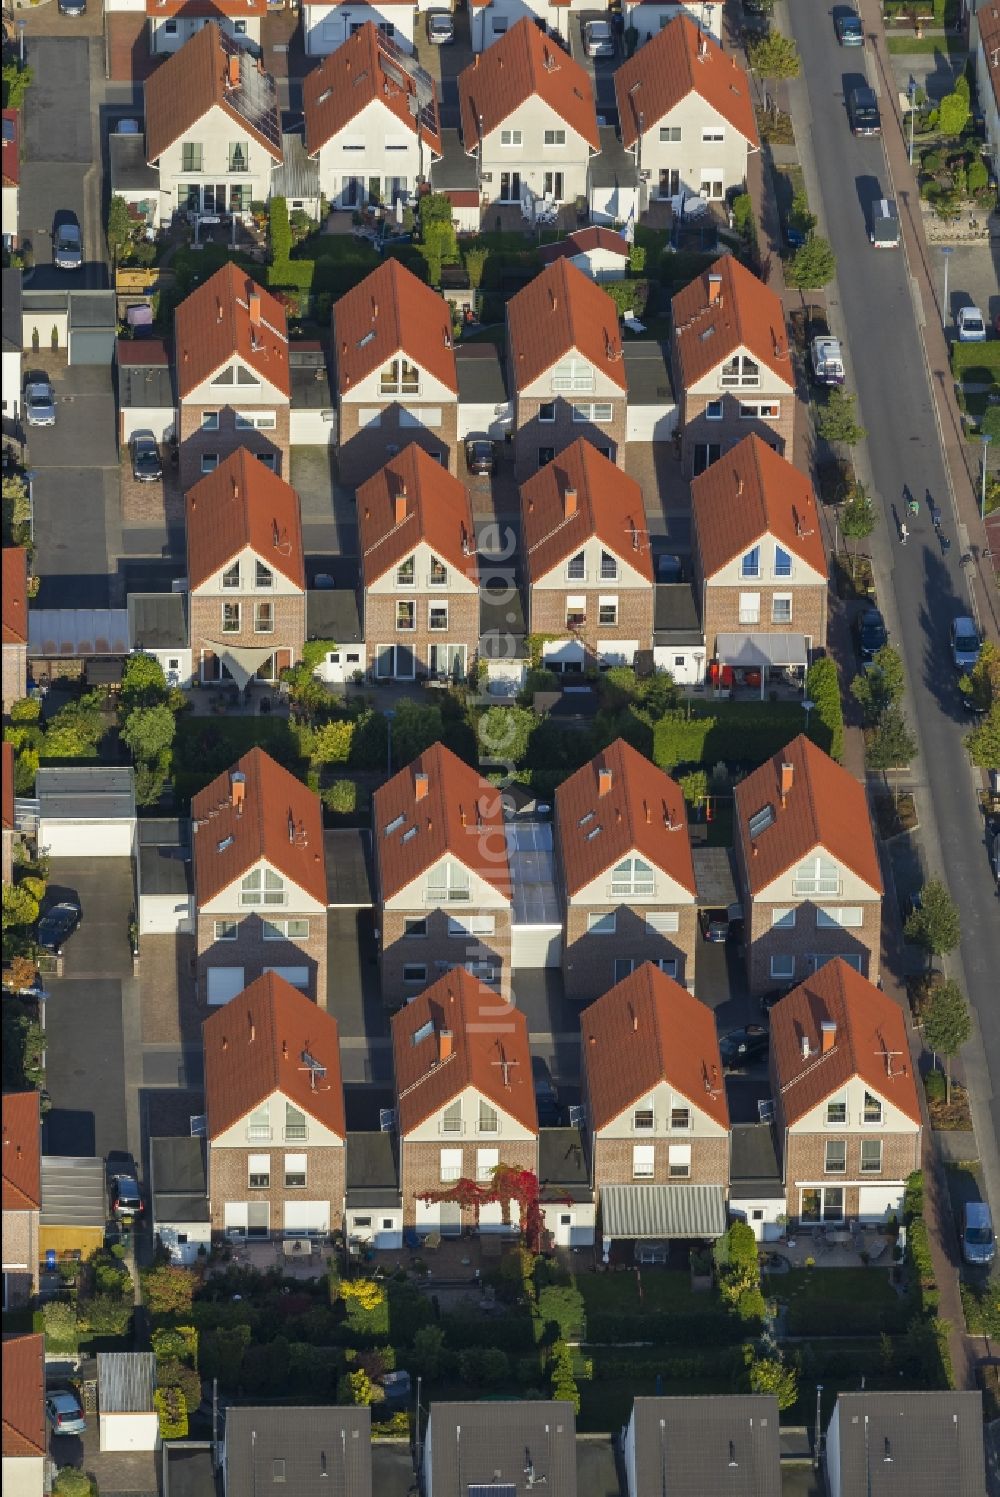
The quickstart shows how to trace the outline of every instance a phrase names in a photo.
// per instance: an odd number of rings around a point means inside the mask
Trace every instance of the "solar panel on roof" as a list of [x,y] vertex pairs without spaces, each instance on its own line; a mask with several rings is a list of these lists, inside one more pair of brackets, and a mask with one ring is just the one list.
[[516,1485],[508,1483],[501,1484],[470,1484],[467,1489],[468,1497],[517,1497]]

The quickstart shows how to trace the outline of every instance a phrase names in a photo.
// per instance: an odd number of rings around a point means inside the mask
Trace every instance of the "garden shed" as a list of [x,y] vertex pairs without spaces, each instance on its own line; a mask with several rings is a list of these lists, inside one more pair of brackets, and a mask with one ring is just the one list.
[[159,1423],[153,1400],[156,1383],[156,1358],[152,1352],[99,1352],[97,1356],[100,1450],[104,1452],[151,1451],[160,1448]]
[[36,777],[36,795],[38,803],[38,847],[52,857],[132,857],[136,835],[136,809],[133,768],[127,766],[88,765],[77,767],[41,768]]

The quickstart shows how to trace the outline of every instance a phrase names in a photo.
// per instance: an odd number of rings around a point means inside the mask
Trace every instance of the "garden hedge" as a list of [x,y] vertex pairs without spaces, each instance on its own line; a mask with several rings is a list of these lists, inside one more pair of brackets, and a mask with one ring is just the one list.
[[854,1336],[876,1335],[880,1333],[903,1334],[915,1314],[915,1306],[912,1300],[904,1298],[882,1304],[805,1301],[790,1303],[787,1310],[787,1330],[789,1335],[799,1337]]
[[[671,772],[681,765],[715,764],[719,762],[762,764],[805,728],[802,707],[797,702],[719,703],[692,708],[690,715],[682,708],[665,714],[653,727],[653,760],[659,767]],[[826,748],[818,724],[814,722],[812,735]]]
[[656,1312],[629,1314],[613,1312],[589,1312],[587,1319],[588,1346],[619,1345],[625,1343],[661,1343],[688,1346],[728,1346],[746,1338],[753,1331],[747,1322],[725,1312],[708,1310],[697,1312]]

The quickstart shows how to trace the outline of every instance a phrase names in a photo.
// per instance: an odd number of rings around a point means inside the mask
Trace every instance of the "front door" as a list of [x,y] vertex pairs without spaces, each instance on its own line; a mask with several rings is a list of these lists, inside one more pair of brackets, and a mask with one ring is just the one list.
[[661,199],[668,198],[678,195],[680,190],[679,170],[675,168],[660,169],[658,194]]
[[557,171],[544,173],[544,194],[555,201],[560,202],[564,199],[564,172]]
[[341,202],[344,207],[355,207],[360,206],[365,190],[365,178],[358,176],[350,176],[343,179],[342,183]]
[[501,173],[500,184],[500,200],[504,202],[520,202],[521,188],[520,172],[514,172],[506,171]]

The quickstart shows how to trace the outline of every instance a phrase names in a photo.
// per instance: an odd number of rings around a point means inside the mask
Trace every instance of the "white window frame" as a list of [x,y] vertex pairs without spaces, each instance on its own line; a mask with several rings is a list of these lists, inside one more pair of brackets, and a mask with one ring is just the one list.
[[714,144],[722,144],[725,140],[725,130],[723,125],[711,125],[709,126],[703,126],[701,132],[701,142],[703,145]]
[[771,911],[771,930],[790,930],[795,928],[796,923],[797,907],[773,907]]
[[254,634],[272,634],[274,630],[274,608],[272,599],[254,601]]
[[[865,1137],[860,1140],[859,1173],[863,1176],[883,1173],[883,1140],[879,1137]],[[865,1162],[865,1151],[877,1151],[877,1163],[873,1164]]]
[[773,593],[771,600],[771,624],[791,624],[793,617],[793,593]]
[[652,1180],[655,1175],[655,1145],[649,1144],[634,1144],[632,1152],[632,1171],[633,1179],[640,1180]]
[[638,1106],[633,1109],[632,1128],[634,1132],[653,1133],[655,1129],[655,1112],[652,1102]]
[[682,127],[678,126],[659,126],[659,143],[680,143],[682,139]]
[[[427,916],[422,917],[408,917],[404,919],[404,939],[426,939],[428,935],[428,928]],[[418,930],[412,927],[420,927]]]
[[816,912],[816,927],[824,929],[857,929],[863,926],[864,913],[862,906],[818,906]]
[[425,982],[427,978],[427,968],[425,964],[413,963],[404,963],[402,970],[402,981],[405,983],[414,983]]
[[724,417],[724,403],[722,399],[714,399],[707,402],[704,413],[705,419],[715,421],[721,421]]
[[617,628],[619,623],[619,600],[617,595],[599,595],[598,602],[598,628]]
[[571,356],[556,366],[552,372],[550,389],[555,393],[591,393],[595,386],[595,373],[593,367],[585,360]]
[[220,424],[220,414],[219,410],[202,410],[201,431],[218,431]]
[[543,146],[547,148],[565,147],[567,138],[565,129],[557,129],[553,128],[543,130]]
[[610,898],[655,897],[656,889],[656,869],[637,855],[630,855],[614,866],[611,871]]
[[759,624],[761,612],[760,608],[761,596],[759,592],[741,592],[739,593],[738,612],[738,621],[741,626]]
[[692,1171],[692,1144],[668,1144],[668,1179],[690,1179]]
[[448,937],[458,939],[472,937],[495,936],[496,919],[495,915],[480,915],[476,914],[448,918]]
[[449,616],[448,601],[436,600],[428,603],[428,632],[447,632],[449,625]]
[[[587,576],[586,561],[586,551],[581,551],[569,558],[566,563],[565,574],[567,581],[585,581]],[[573,570],[579,562],[581,568],[578,572]]]
[[[846,1093],[836,1097],[828,1099],[825,1108],[825,1126],[832,1128],[846,1128],[849,1122],[848,1109],[848,1101]],[[842,1110],[842,1116],[831,1116],[833,1109]]]
[[[836,1137],[824,1140],[824,1164],[823,1171],[824,1175],[847,1175],[847,1139],[842,1137]],[[841,1163],[836,1162],[838,1157],[842,1159]],[[834,1162],[830,1163],[833,1156]]]
[[[308,1168],[308,1155],[304,1153],[285,1153],[283,1159],[283,1180],[285,1189],[303,1189],[307,1188]],[[301,1175],[300,1179],[289,1178]]]
[[[222,605],[221,631],[224,635],[240,634],[242,626],[242,615],[241,602],[226,600]],[[227,613],[230,617],[227,622]]]
[[276,428],[276,414],[274,410],[257,412],[241,411],[235,411],[235,430],[267,430]]
[[[414,600],[408,599],[396,599],[395,627],[397,632],[415,633],[416,629],[416,605]],[[405,616],[405,611],[408,607],[410,622],[406,623],[401,621]]]
[[[866,1090],[862,1098],[861,1121],[861,1126],[865,1128],[879,1128],[883,1126],[885,1121],[885,1107],[881,1099],[875,1094]],[[868,1099],[878,1107],[878,1116],[870,1118],[865,1117],[865,1109]]]
[[228,919],[216,920],[214,922],[214,938],[215,942],[230,941],[236,941],[238,937],[238,931],[239,921]]
[[588,934],[600,936],[614,935],[616,931],[616,922],[617,916],[615,910],[606,912],[589,912],[587,918],[587,928]]
[[795,972],[795,954],[783,953],[774,953],[770,959],[770,978],[780,981],[794,978]]
[[491,1147],[478,1147],[476,1153],[476,1180],[480,1183],[489,1183],[493,1178],[494,1171],[500,1164],[499,1149]]
[[[817,895],[835,896],[840,893],[841,881],[837,865],[833,860],[818,854],[797,866],[794,876],[794,891],[796,895]],[[832,877],[827,870],[833,868]]]
[[442,1148],[440,1152],[439,1171],[440,1183],[445,1184],[454,1183],[461,1178],[463,1163],[463,1152],[461,1148]]
[[679,931],[679,911],[648,911],[645,917],[648,933],[657,935],[674,934]]
[[[248,1182],[248,1189],[270,1189],[271,1183],[271,1157],[269,1153],[263,1154],[250,1153],[247,1158]],[[259,1183],[262,1179],[264,1183]]]
[[500,136],[500,144],[502,148],[516,149],[521,148],[523,141],[523,133],[521,129],[509,128],[501,129]]

